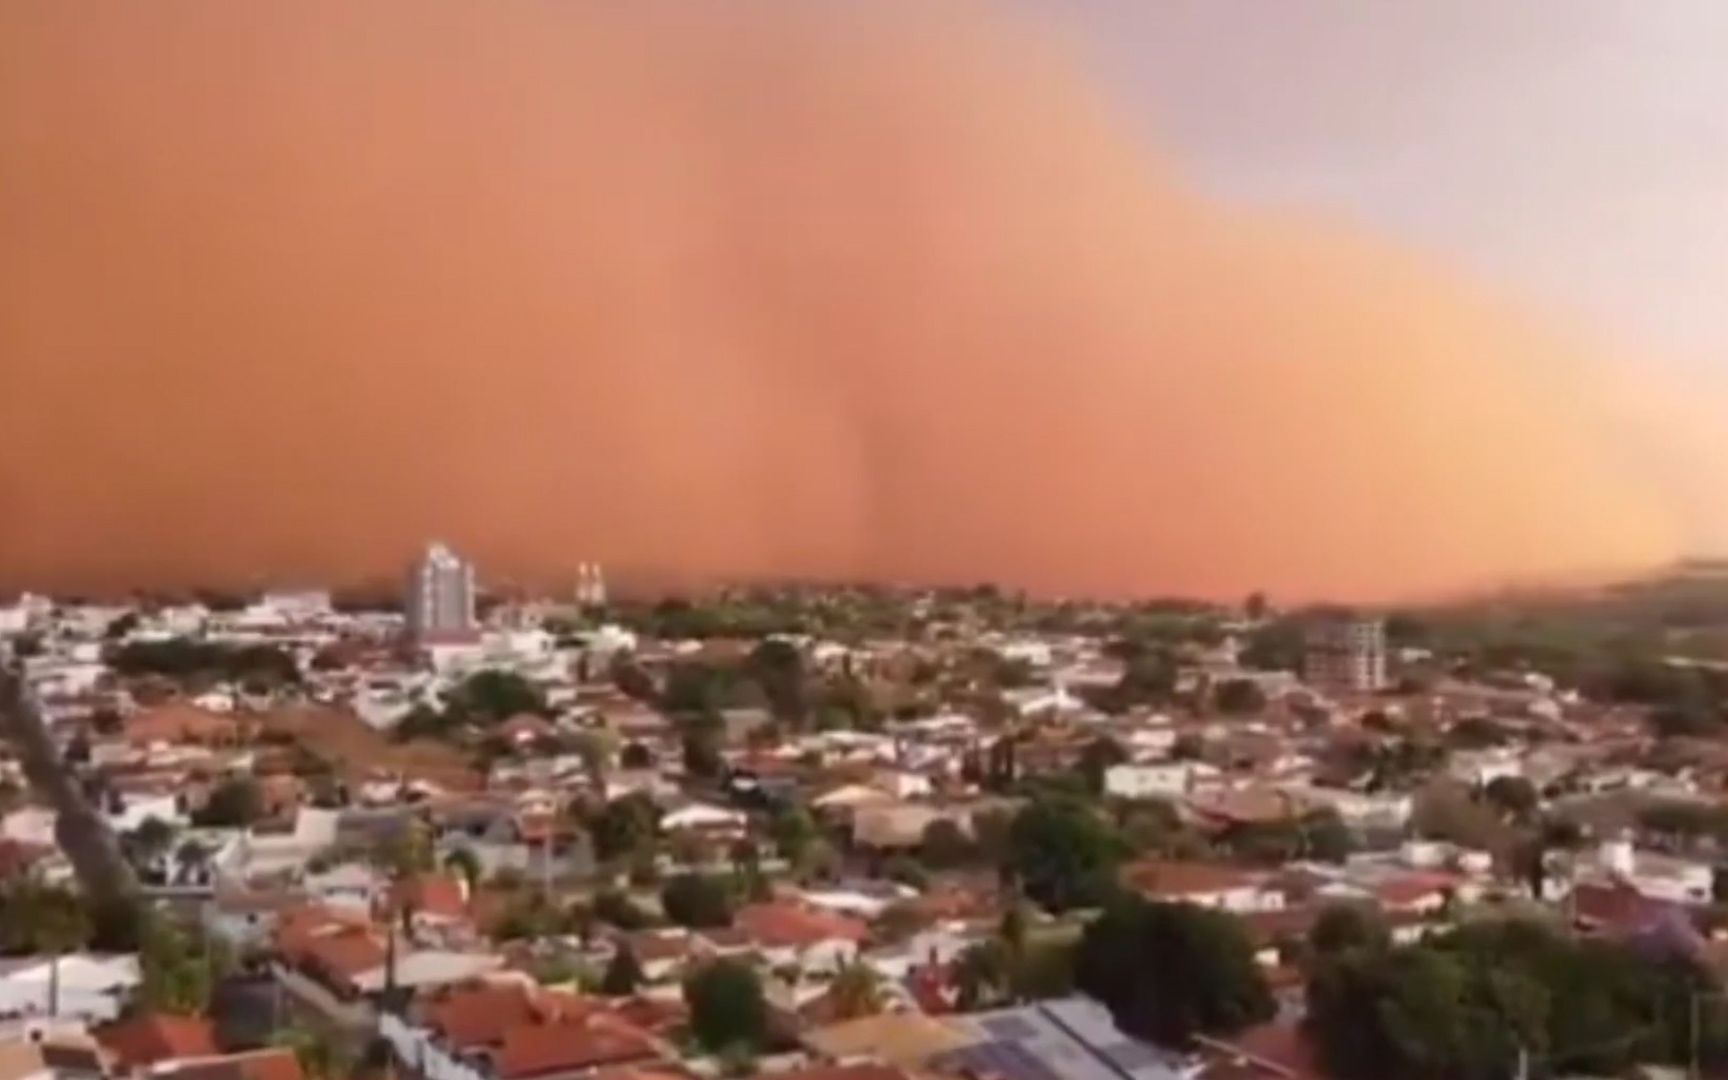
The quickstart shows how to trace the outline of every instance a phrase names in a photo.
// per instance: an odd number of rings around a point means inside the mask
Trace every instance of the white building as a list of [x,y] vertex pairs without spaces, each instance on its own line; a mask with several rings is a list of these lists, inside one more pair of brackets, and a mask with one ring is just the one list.
[[415,639],[472,635],[477,629],[475,609],[476,588],[473,566],[443,543],[431,544],[422,558],[410,569],[405,599],[405,609],[409,632]]
[[1304,660],[1304,677],[1312,685],[1325,692],[1370,693],[1383,689],[1387,684],[1387,651],[1384,621],[1377,619],[1350,618],[1327,620],[1308,631]]
[[52,1007],[54,1015],[93,1023],[115,1020],[141,981],[137,956],[101,956],[81,953],[62,956],[57,962],[45,957],[28,958],[0,972],[0,1016],[48,1016]]
[[1216,776],[1219,771],[1214,767],[1200,762],[1183,761],[1143,764],[1121,764],[1109,767],[1104,774],[1104,790],[1111,796],[1128,799],[1175,798],[1187,794],[1201,777]]

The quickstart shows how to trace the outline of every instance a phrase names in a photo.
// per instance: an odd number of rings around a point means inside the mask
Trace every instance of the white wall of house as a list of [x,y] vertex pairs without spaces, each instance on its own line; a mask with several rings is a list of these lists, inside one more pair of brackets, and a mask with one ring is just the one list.
[[106,815],[111,828],[118,832],[126,832],[136,829],[152,818],[175,827],[183,827],[189,823],[189,816],[182,811],[174,794],[127,795],[122,798],[122,807],[119,813]]
[[1180,797],[1188,791],[1196,774],[1193,762],[1172,762],[1151,764],[1121,764],[1109,767],[1105,772],[1104,783],[1106,793],[1119,798],[1136,799]]
[[413,1026],[395,1014],[385,1013],[379,1017],[379,1034],[390,1044],[398,1059],[427,1080],[492,1080],[487,1073],[453,1055],[427,1030]]
[[[136,957],[96,957],[73,953],[58,960],[58,1016],[79,1019],[92,1023],[114,1020],[141,981]],[[19,1016],[48,1016],[55,963],[45,958],[10,972],[0,979],[0,1015]]]

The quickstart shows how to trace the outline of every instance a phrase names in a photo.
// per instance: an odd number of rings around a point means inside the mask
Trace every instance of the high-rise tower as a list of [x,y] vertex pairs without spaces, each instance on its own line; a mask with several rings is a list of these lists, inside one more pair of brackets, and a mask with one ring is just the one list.
[[476,630],[475,599],[475,580],[473,566],[443,543],[432,543],[409,571],[405,601],[405,609],[409,634],[417,640],[471,634]]

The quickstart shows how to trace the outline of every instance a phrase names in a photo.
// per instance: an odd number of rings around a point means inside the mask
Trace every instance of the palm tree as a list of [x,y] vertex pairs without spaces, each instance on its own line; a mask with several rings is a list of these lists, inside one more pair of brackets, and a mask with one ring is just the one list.
[[879,975],[872,967],[860,960],[854,959],[840,968],[830,984],[828,995],[833,1005],[834,1019],[841,1020],[873,1015],[881,1011],[884,1004],[884,996]]

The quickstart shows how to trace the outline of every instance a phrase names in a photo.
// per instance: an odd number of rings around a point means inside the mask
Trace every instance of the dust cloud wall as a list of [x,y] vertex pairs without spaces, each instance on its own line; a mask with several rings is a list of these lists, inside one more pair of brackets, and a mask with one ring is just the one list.
[[0,580],[74,587],[363,577],[391,571],[432,536],[469,549],[492,575],[561,580],[582,560],[697,577],[802,576],[1008,582],[1041,590],[1376,597],[1640,565],[1674,555],[1686,542],[1682,516],[1621,443],[1597,363],[1451,275],[1348,229],[1199,198],[1038,35],[967,5],[339,2],[258,5],[192,0],[150,5],[13,0],[0,20]]

